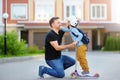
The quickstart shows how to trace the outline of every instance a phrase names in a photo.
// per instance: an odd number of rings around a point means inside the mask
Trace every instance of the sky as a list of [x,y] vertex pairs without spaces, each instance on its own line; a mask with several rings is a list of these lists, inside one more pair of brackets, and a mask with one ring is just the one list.
[[111,0],[112,5],[111,3],[112,7],[112,21],[118,23],[120,23],[120,0]]

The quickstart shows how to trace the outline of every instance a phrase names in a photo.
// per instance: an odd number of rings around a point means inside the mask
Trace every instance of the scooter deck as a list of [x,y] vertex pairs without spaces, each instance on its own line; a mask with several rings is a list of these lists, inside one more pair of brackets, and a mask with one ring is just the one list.
[[71,78],[75,78],[82,79],[94,79],[99,78],[99,74],[97,73],[96,72],[93,76],[91,75],[81,75],[77,73],[79,72],[76,71],[71,74]]
[[77,78],[82,79],[96,79],[100,77],[95,76],[77,76]]

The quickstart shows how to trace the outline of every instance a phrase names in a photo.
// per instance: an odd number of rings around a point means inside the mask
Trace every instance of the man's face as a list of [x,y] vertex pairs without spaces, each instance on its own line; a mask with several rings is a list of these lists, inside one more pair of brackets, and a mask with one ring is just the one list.
[[61,23],[60,19],[58,19],[54,21],[52,25],[53,25],[53,28],[55,28],[59,30],[60,30],[61,24]]

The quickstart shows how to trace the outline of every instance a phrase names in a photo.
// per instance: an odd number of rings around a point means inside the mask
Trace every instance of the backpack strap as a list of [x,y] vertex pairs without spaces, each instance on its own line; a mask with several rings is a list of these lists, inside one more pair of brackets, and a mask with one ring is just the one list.
[[71,31],[74,36],[77,37],[79,36],[77,35],[73,32]]
[[[85,34],[79,29],[75,27],[72,28],[76,28],[83,36]],[[77,35],[73,32],[71,31],[74,36],[77,37],[79,36]]]

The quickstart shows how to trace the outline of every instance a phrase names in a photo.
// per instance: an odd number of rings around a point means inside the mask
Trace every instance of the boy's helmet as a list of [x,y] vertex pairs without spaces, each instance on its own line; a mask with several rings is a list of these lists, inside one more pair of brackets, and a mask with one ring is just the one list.
[[69,20],[72,27],[73,25],[75,28],[78,24],[78,18],[75,16],[71,16],[67,18],[68,22]]

